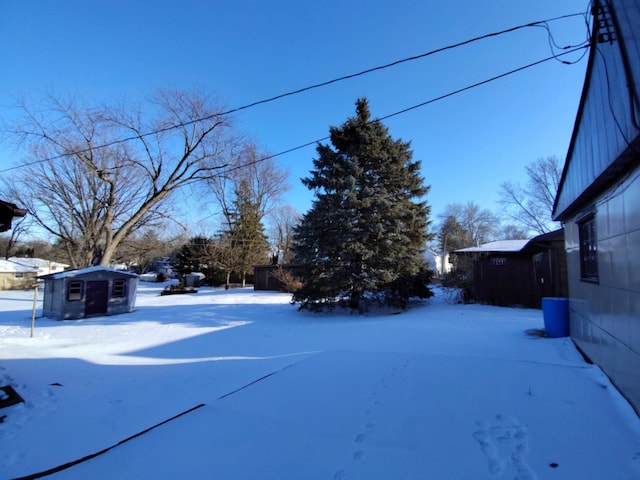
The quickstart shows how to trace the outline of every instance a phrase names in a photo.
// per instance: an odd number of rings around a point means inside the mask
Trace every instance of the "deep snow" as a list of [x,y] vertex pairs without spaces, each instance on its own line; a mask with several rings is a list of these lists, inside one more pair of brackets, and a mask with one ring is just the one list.
[[[142,284],[139,288],[135,312],[126,315],[62,322],[38,317],[33,338],[29,338],[33,292],[0,292],[0,385],[13,385],[26,402],[0,410],[0,475],[2,479],[33,475],[108,449],[105,453],[46,477],[58,479],[328,479],[640,479],[640,419],[597,366],[586,364],[569,338],[544,339],[529,333],[543,328],[542,311],[449,303],[443,293],[406,311],[356,315],[339,312],[322,315],[298,312],[285,294],[240,289],[227,291],[202,288],[197,294],[158,296],[162,284]],[[182,413],[177,417],[137,437],[129,438]]]

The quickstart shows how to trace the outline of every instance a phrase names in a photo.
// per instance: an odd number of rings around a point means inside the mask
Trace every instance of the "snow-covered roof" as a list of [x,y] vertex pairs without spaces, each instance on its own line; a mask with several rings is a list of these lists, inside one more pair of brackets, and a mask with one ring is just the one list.
[[519,239],[517,240],[501,240],[490,242],[474,247],[470,247],[456,250],[455,253],[470,253],[503,252],[517,252],[522,250],[529,241],[528,239]]
[[54,266],[64,268],[68,267],[70,265],[62,263],[39,258],[19,257],[10,257],[9,260],[13,262],[32,267],[37,268],[46,267],[44,268],[49,268]]
[[36,273],[38,272],[37,268],[29,267],[9,260],[1,259],[0,262],[0,271],[5,273],[10,272],[16,273],[20,272],[27,273]]
[[134,273],[129,272],[120,270],[116,270],[111,268],[100,266],[94,266],[81,269],[69,270],[44,276],[43,278],[56,279],[70,278],[76,276],[94,272],[104,271],[108,272],[112,272],[133,277],[138,277],[138,275]]

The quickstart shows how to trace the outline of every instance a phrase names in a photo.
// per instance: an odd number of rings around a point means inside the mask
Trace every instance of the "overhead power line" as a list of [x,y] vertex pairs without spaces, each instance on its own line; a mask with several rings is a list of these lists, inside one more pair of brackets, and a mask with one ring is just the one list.
[[[339,77],[275,96],[226,111],[221,115],[226,115],[284,98],[329,85],[342,81],[354,78],[409,62],[424,58],[432,55],[463,46],[482,40],[513,32],[521,29],[533,27],[541,27],[546,29],[551,39],[553,38],[548,27],[548,22],[579,16],[584,17],[585,13],[575,13],[544,20],[525,24],[495,32],[476,37],[470,39],[399,60],[379,66],[374,67],[355,73]],[[560,47],[553,40],[553,45],[559,49],[572,48],[576,46]],[[197,122],[198,120],[185,123],[185,125]],[[213,117],[203,118],[207,120]]]
[[[394,117],[439,101],[489,83],[533,67],[552,60],[559,60],[559,57],[584,50],[583,55],[579,58],[583,58],[590,45],[582,45],[558,54],[553,55],[548,57],[481,81],[475,83],[403,109],[377,118],[368,123],[374,123]],[[235,170],[246,167],[287,154],[330,139],[329,135],[325,137],[296,146],[280,152],[263,157],[241,165],[236,166],[223,170],[220,174],[222,175]],[[566,64],[573,64],[577,62],[568,62],[560,60]]]
[[[548,25],[549,22],[575,17],[582,17],[586,19],[586,13],[573,13],[539,21],[532,22],[471,38],[467,40],[442,47],[417,55],[408,57],[382,65],[370,68],[351,74],[346,75],[281,94],[218,113],[175,124],[133,136],[124,137],[116,140],[84,149],[79,149],[1,170],[1,174],[15,169],[55,160],[66,157],[113,146],[191,125],[218,117],[225,116],[264,104],[269,103],[288,97],[343,81],[386,69],[405,63],[417,60],[486,39],[510,33],[527,28],[543,28],[548,32],[550,46],[565,51],[538,62],[522,68],[528,68],[542,62],[555,59],[568,53],[584,48],[589,39],[580,45],[570,45],[560,48],[555,41]],[[274,155],[252,162],[248,165],[264,160],[286,154],[318,142],[314,141]],[[432,102],[438,99],[380,118],[379,121]],[[442,98],[454,95],[454,92]],[[474,87],[471,86],[461,91]],[[512,71],[503,75],[509,75]]]

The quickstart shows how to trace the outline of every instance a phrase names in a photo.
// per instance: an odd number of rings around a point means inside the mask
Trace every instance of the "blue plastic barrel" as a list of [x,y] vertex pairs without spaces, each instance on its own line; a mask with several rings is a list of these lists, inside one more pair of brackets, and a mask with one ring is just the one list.
[[542,300],[542,305],[544,324],[546,336],[552,338],[569,336],[569,305],[568,298],[564,297],[544,297]]

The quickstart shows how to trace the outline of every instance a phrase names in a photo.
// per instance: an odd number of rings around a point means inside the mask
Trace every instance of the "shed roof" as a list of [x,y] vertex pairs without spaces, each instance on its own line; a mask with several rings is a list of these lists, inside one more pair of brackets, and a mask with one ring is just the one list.
[[504,240],[495,241],[482,244],[476,247],[470,247],[456,250],[455,253],[498,253],[519,252],[534,248],[542,244],[548,244],[551,242],[564,241],[564,229],[559,229],[554,231],[539,235],[530,239]]
[[138,277],[137,274],[125,271],[112,269],[107,267],[99,266],[93,266],[82,269],[70,270],[65,271],[42,276],[41,278],[50,279],[57,279],[70,278],[82,275],[84,275],[96,272],[108,272],[117,273],[123,275],[123,276]]
[[498,252],[517,252],[522,250],[529,241],[528,239],[520,239],[518,240],[501,240],[489,242],[475,247],[470,247],[456,250],[455,253],[475,253]]

